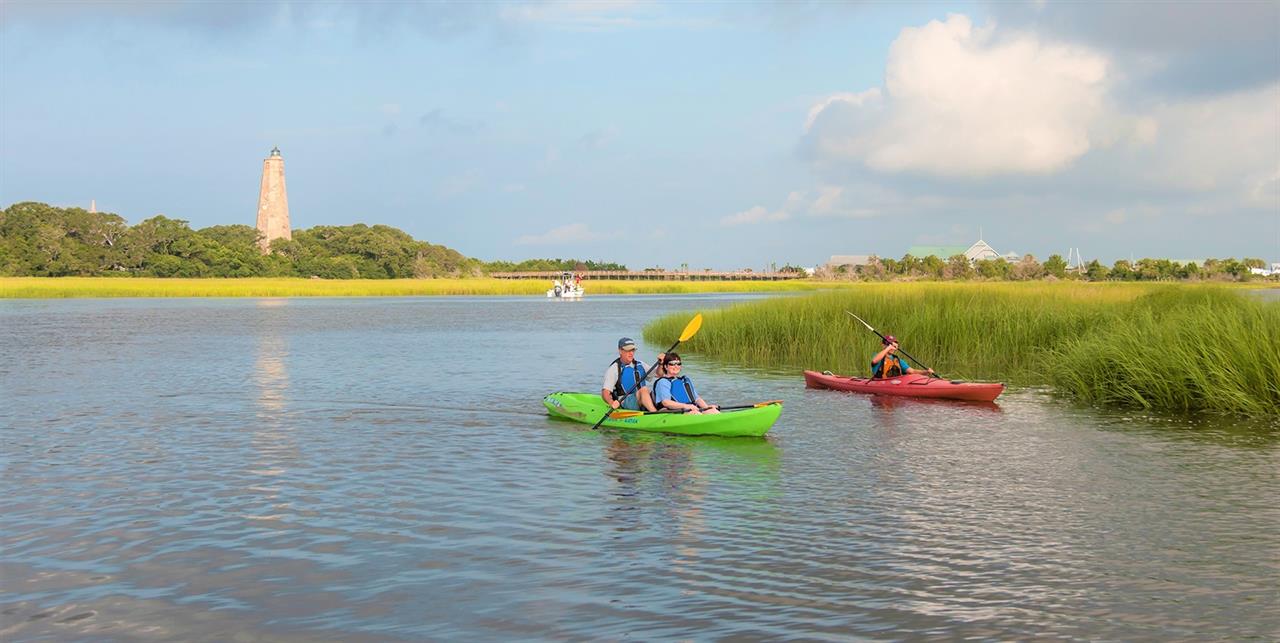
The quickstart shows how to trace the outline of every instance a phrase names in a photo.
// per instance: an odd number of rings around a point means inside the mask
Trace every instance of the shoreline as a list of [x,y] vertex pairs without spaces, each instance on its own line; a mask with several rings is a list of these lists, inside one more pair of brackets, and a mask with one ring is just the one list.
[[[194,279],[142,277],[0,277],[0,299],[141,298],[350,297],[463,296],[544,296],[551,284],[536,280],[507,280],[488,278],[374,280],[367,279],[335,280],[295,278],[198,278]],[[774,281],[635,281],[597,280],[584,282],[587,299],[594,295],[811,292],[847,288],[858,284],[808,280]]]

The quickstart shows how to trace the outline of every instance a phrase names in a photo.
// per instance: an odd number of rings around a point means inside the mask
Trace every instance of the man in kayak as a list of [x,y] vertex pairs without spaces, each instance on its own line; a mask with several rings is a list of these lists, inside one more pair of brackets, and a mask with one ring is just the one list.
[[904,359],[896,354],[898,350],[898,343],[893,334],[883,337],[884,348],[874,356],[871,363],[873,379],[898,377],[905,374],[923,374],[934,375],[933,369],[920,370],[910,367]]
[[676,352],[660,355],[660,367],[664,372],[663,376],[656,380],[653,393],[656,404],[666,409],[679,410],[693,414],[718,414],[719,410],[699,396],[690,379],[682,374],[682,360]]
[[644,410],[650,412],[657,412],[651,397],[651,392],[646,379],[647,368],[643,362],[635,359],[636,344],[630,337],[624,337],[618,340],[618,358],[611,363],[604,374],[601,398],[614,409]]

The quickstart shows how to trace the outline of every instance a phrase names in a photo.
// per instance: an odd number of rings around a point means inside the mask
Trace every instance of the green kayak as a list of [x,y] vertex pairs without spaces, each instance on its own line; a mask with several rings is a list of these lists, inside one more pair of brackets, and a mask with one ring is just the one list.
[[[754,407],[723,411],[718,414],[650,413],[631,411],[616,411],[612,414],[618,416],[607,419],[600,425],[606,427],[685,435],[709,435],[735,437],[748,436],[763,436],[777,420],[782,410],[781,401],[771,401]],[[544,397],[543,402],[551,416],[591,425],[595,424],[609,408],[598,394],[557,392]]]

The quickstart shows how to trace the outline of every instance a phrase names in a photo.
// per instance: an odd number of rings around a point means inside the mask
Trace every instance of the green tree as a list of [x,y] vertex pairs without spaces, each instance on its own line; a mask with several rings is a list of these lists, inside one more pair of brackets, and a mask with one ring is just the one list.
[[975,267],[978,275],[987,279],[1003,279],[1007,278],[1010,271],[1010,264],[1002,259],[984,259],[978,261]]
[[1120,259],[1115,262],[1110,272],[1110,278],[1114,280],[1121,280],[1128,281],[1136,279],[1131,263],[1127,260]]
[[1043,269],[1046,274],[1051,275],[1060,279],[1066,276],[1067,262],[1058,254],[1053,254],[1043,263]]
[[1110,274],[1110,270],[1095,259],[1089,262],[1086,268],[1086,277],[1091,281],[1102,281],[1107,279]]
[[947,260],[946,265],[945,275],[949,278],[961,280],[973,278],[975,272],[972,264],[965,255],[961,254],[951,255]]

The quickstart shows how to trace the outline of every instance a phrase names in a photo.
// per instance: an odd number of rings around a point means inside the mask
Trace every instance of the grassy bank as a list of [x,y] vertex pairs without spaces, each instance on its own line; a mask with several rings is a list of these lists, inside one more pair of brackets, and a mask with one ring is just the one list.
[[[288,278],[190,279],[164,278],[63,277],[53,278],[28,277],[0,277],[0,298],[151,297],[220,297],[391,296],[482,295],[544,295],[551,283],[543,280],[456,279],[334,280]],[[665,294],[723,292],[768,292],[809,291],[842,287],[826,282],[801,280],[781,282],[751,281],[623,281],[594,280],[583,282],[589,296],[603,294]]]
[[[1231,289],[1185,285],[1049,283],[997,284],[914,283],[910,284],[868,284],[837,292],[743,304],[710,313],[687,349],[725,359],[794,369],[807,368],[852,374],[869,372],[869,359],[880,347],[879,340],[842,311],[852,310],[885,333],[898,335],[906,349],[945,375],[1025,384],[1051,384],[1062,393],[1092,402],[1167,410],[1214,411],[1257,416],[1280,415],[1280,344],[1280,305],[1244,297]],[[645,337],[661,345],[677,335],[688,320],[684,313],[658,319],[645,329]]]

